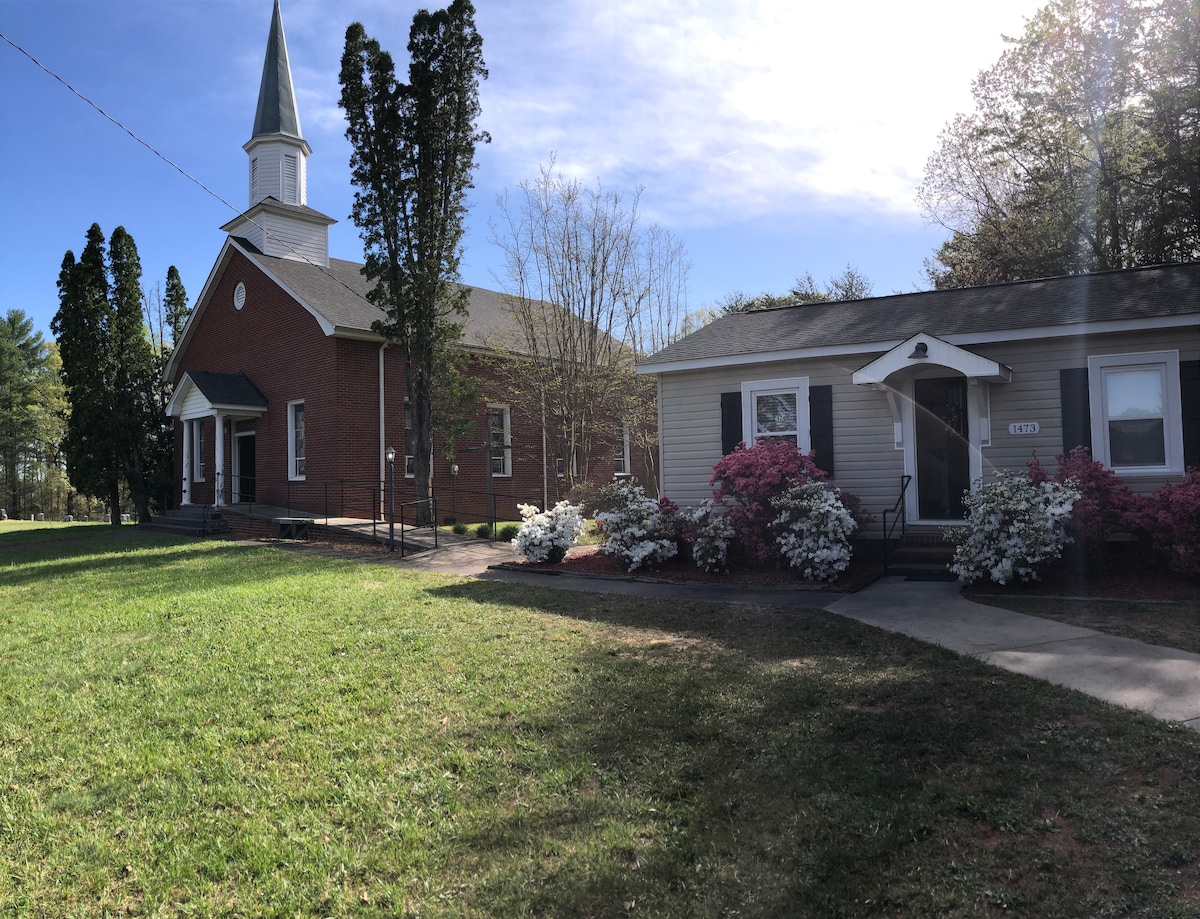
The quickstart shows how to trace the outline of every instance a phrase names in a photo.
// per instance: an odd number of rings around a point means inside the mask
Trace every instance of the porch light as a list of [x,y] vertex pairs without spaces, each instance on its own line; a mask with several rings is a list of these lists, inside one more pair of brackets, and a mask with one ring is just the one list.
[[928,344],[922,341],[917,343],[909,357],[910,360],[920,360],[928,358]]

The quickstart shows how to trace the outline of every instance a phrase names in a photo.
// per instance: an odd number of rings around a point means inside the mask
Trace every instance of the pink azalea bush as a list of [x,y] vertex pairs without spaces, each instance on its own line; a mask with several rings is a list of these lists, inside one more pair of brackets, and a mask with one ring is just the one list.
[[1058,470],[1052,478],[1035,456],[1028,463],[1030,481],[1037,486],[1049,480],[1057,484],[1074,482],[1080,493],[1066,526],[1066,533],[1093,552],[1113,535],[1120,533],[1137,533],[1144,525],[1144,516],[1148,508],[1147,499],[1132,492],[1114,472],[1092,458],[1088,448],[1080,445],[1065,455],[1057,454]]
[[1170,569],[1186,575],[1200,576],[1200,469],[1190,468],[1182,482],[1165,485],[1156,492],[1150,501],[1146,516],[1155,548],[1164,556]]
[[794,444],[783,442],[772,442],[763,439],[751,447],[741,444],[717,463],[709,483],[714,486],[714,499],[727,505],[729,522],[742,547],[753,562],[764,563],[779,556],[771,525],[778,515],[771,502],[794,486],[827,479],[827,474],[815,465],[812,453],[802,454]]

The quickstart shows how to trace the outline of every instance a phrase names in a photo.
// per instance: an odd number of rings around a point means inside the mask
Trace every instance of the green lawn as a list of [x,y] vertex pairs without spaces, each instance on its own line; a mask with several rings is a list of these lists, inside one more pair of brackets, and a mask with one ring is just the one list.
[[0,916],[687,916],[1200,916],[1200,735],[822,613],[648,602],[407,573],[385,566],[219,542],[180,542],[91,528],[56,543],[34,530],[0,542]]
[[1082,600],[1032,596],[990,596],[978,600],[983,603],[1137,640],[1200,654],[1200,599],[1180,602],[1147,602],[1095,599]]

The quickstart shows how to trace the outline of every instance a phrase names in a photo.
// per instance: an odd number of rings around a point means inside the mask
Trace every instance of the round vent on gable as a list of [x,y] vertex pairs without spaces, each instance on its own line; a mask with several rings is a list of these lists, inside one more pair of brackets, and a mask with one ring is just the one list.
[[245,305],[247,293],[244,282],[239,281],[235,288],[233,296],[233,304],[236,310],[241,310]]

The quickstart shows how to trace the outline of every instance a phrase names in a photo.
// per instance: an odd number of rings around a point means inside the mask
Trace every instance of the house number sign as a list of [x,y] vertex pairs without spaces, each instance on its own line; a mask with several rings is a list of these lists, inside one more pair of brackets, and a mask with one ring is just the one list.
[[1031,435],[1039,433],[1041,425],[1037,422],[1021,422],[1019,423],[1011,423],[1008,428],[1010,435]]

